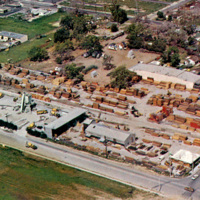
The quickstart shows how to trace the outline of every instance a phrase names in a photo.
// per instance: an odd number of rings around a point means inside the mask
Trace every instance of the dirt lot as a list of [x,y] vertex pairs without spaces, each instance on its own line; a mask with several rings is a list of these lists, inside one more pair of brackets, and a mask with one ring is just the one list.
[[[126,35],[123,36],[118,38],[114,40],[109,40],[102,43],[103,46],[104,44],[104,50],[103,48],[104,54],[105,54],[113,56],[113,60],[112,63],[117,67],[123,65],[124,65],[128,68],[129,68],[134,65],[136,65],[139,61],[143,61],[144,63],[148,63],[155,59],[158,55],[159,54],[151,53],[147,53],[143,52],[140,50],[133,50],[134,52],[135,58],[133,59],[128,58],[127,55],[129,51],[129,49],[125,50],[120,50],[118,49],[117,51],[113,50],[109,50],[107,46],[108,44],[113,43],[119,44],[123,41],[126,41]],[[89,82],[97,82],[100,84],[106,84],[110,82],[110,80],[109,76],[105,76],[111,71],[105,70],[104,71],[104,67],[102,64],[103,60],[102,56],[100,59],[96,59],[91,57],[85,58],[82,55],[84,51],[82,50],[77,50],[73,55],[77,58],[73,62],[79,65],[83,65],[87,67],[91,65],[95,65],[98,66],[97,72],[98,74],[95,78],[91,78],[91,74],[89,73],[85,76],[85,80]]]
[[[133,50],[135,56],[134,60],[127,57],[127,55],[129,51],[129,49],[125,50],[120,50],[118,49],[117,51],[108,49],[108,44],[113,43],[119,44],[123,41],[127,42],[126,41],[126,35],[125,35],[113,40],[103,41],[102,44],[104,46],[103,53],[109,55],[113,56],[113,59],[112,64],[113,64],[117,67],[123,65],[124,65],[128,68],[132,66],[137,64],[139,61],[143,61],[144,63],[148,63],[155,59],[158,55],[159,54],[151,53],[147,53],[143,52],[140,50]],[[111,70],[104,70],[104,66],[102,64],[103,60],[103,56],[99,59],[93,58],[91,57],[85,58],[81,55],[85,52],[85,50],[81,50],[79,49],[75,51],[71,54],[76,58],[72,62],[78,65],[79,66],[83,65],[86,67],[91,66],[89,65],[94,65],[98,66],[97,73],[98,74],[95,78],[91,78],[91,73],[89,73],[85,76],[85,80],[89,82],[97,82],[100,84],[106,84],[110,82],[110,77],[105,75],[107,75]],[[31,62],[28,60],[26,60],[20,63],[22,67],[24,67],[28,69],[38,70],[46,72],[48,72],[51,70],[55,69],[55,67],[60,66],[55,61],[55,55],[53,55],[53,47],[48,50],[49,54],[49,58],[50,57],[47,61],[39,62]],[[62,66],[65,66],[68,62],[62,64]],[[100,33],[100,35],[102,30],[100,29],[99,29]]]

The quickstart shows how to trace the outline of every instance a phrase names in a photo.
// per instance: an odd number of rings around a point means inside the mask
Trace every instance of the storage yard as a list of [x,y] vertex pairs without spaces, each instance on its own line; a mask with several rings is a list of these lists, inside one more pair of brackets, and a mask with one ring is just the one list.
[[[12,130],[9,128],[2,128],[10,134],[26,135],[29,137],[35,136],[44,138],[48,137],[53,139],[57,142],[113,159],[125,162],[142,165],[155,171],[159,171],[169,175],[178,176],[186,174],[193,168],[198,165],[200,156],[200,125],[199,114],[200,110],[199,89],[191,88],[187,88],[186,85],[175,82],[158,82],[149,76],[145,79],[138,75],[135,75],[132,80],[133,86],[127,89],[123,89],[113,88],[109,85],[100,85],[96,83],[83,82],[79,83],[62,75],[51,75],[36,71],[33,71],[9,65],[5,65],[1,70],[1,78],[0,83],[4,89],[14,91],[15,93],[2,91],[1,106],[2,110],[1,115],[1,119],[17,126],[17,130]],[[182,158],[178,160],[176,155],[183,155],[177,153],[181,148],[190,153],[182,153],[185,155],[195,155],[196,159],[191,162],[186,162]],[[22,90],[26,92],[23,102],[17,92]],[[104,129],[107,130],[107,135],[102,133]],[[35,105],[32,109],[29,103]],[[20,108],[23,104],[24,109]]]

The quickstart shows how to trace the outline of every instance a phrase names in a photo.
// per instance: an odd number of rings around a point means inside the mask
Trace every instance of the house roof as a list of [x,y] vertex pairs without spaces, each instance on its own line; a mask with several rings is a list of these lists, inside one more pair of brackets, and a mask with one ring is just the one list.
[[5,31],[1,31],[0,34],[0,36],[10,37],[11,38],[20,39],[25,36],[27,36],[25,34],[21,34],[12,32]]
[[95,136],[99,135],[97,136],[101,135],[99,136],[104,137],[115,139],[119,141],[125,142],[125,140],[131,135],[129,134],[134,134],[132,133],[123,131],[106,126],[101,124],[93,123],[89,125],[86,130],[86,135],[88,131],[89,133],[90,134]]
[[75,119],[85,113],[86,111],[85,109],[77,108],[72,111],[65,115],[64,115],[56,120],[45,126],[46,128],[57,129],[62,126]]
[[199,158],[200,156],[199,154],[193,153],[189,151],[181,149],[172,156],[171,157],[172,159],[179,160],[185,163],[191,164]]
[[200,80],[200,76],[197,75],[190,72],[185,71],[170,67],[156,66],[158,65],[146,64],[140,63],[128,69],[131,71],[136,71],[134,72],[140,71],[144,71],[153,73],[158,74],[169,76],[176,77],[182,80],[190,82],[195,82],[199,80]]

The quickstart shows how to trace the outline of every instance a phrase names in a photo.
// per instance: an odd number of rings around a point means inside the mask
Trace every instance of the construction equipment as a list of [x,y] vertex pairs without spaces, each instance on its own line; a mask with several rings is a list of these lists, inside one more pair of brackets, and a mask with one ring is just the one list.
[[59,118],[60,116],[60,114],[52,110],[51,113],[52,116],[55,116]]
[[35,123],[34,122],[32,123],[27,127],[31,129],[35,127]]
[[18,97],[14,97],[13,100],[15,103],[18,99]]
[[131,114],[135,115],[133,116],[135,117],[139,117],[140,115],[137,109],[133,106],[132,105]]
[[32,148],[34,150],[38,149],[37,148],[37,146],[33,144],[32,143],[27,141],[26,144],[27,149],[28,148]]
[[38,110],[37,113],[37,115],[44,114],[48,113],[48,111],[46,110]]

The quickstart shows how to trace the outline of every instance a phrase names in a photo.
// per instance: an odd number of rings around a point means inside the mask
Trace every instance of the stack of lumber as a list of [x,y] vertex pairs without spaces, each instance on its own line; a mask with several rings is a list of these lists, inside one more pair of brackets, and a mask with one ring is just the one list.
[[193,145],[198,146],[200,146],[200,139],[199,138],[195,138],[193,141]]
[[154,146],[161,147],[162,143],[157,141],[152,141],[152,143]]
[[174,133],[174,135],[172,137],[173,140],[178,140],[185,141],[189,138],[185,135],[180,133]]

